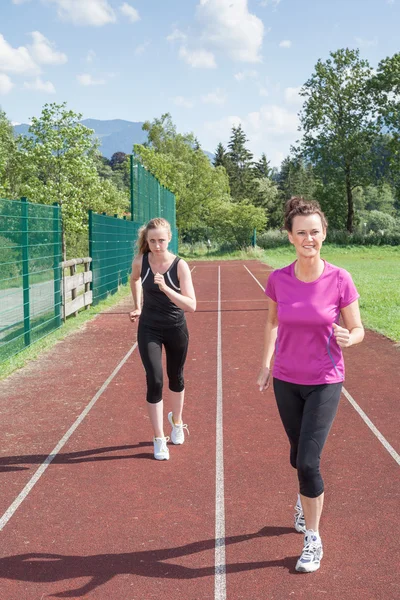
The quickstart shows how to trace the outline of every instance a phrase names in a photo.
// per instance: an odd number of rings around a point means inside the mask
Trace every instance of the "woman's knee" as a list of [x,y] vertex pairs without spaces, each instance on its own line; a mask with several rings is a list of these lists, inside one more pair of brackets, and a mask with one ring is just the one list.
[[300,485],[300,491],[302,495],[312,498],[319,496],[323,492],[324,486],[320,471],[319,460],[315,461],[303,460],[298,457],[296,466]]
[[154,377],[150,379],[152,380],[147,379],[147,394],[146,398],[148,403],[155,404],[162,400],[163,381],[162,377]]
[[174,392],[181,392],[183,391],[185,386],[184,383],[184,379],[183,372],[182,374],[178,374],[173,376],[169,376],[169,389]]

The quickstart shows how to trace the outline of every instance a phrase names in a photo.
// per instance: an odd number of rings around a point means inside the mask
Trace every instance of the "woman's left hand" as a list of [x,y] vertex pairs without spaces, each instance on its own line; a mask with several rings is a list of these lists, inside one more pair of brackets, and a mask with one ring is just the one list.
[[338,325],[339,324],[333,323],[332,328],[333,326],[334,334],[337,344],[341,347],[348,347],[352,344],[350,336],[351,335],[349,330]]
[[163,275],[159,273],[156,273],[154,276],[154,283],[159,286],[159,289],[164,292],[167,290],[167,286]]

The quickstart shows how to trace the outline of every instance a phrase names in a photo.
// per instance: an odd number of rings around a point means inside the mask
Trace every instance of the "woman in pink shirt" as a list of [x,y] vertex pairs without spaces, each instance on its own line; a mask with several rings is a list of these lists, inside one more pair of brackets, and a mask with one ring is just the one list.
[[[327,221],[318,203],[295,197],[286,203],[285,226],[290,241],[295,247],[297,260],[287,267],[275,270],[270,276],[267,283],[268,310],[261,370],[257,381],[260,391],[267,389],[270,382],[270,364],[275,351],[273,370],[273,387],[281,419],[290,443],[290,463],[297,471],[300,491],[295,509],[295,529],[305,534],[303,550],[295,569],[301,572],[313,572],[319,568],[323,552],[319,529],[324,497],[324,484],[319,471],[321,453],[336,414],[344,378],[344,363],[341,349],[362,342],[364,335],[358,304],[359,296],[349,272],[328,263],[320,257],[321,246],[326,237]],[[338,324],[341,315],[345,327]]]

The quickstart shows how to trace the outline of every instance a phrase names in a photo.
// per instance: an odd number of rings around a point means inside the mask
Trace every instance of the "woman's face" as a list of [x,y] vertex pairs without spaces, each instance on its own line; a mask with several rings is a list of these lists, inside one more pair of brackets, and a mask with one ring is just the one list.
[[322,224],[321,218],[319,214],[313,214],[311,215],[303,216],[299,215],[294,217],[292,227],[292,231],[288,233],[289,240],[294,246],[298,255],[304,257],[313,257],[319,254],[323,242],[326,236],[326,232]]
[[149,247],[150,251],[155,254],[161,254],[166,252],[170,238],[169,234],[168,229],[164,228],[157,228],[155,229],[150,229],[147,234],[147,240]]

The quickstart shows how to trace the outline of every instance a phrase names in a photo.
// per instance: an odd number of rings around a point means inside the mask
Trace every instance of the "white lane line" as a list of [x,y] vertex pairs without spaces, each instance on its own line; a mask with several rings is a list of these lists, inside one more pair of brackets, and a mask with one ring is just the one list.
[[[369,418],[366,414],[352,397],[347,390],[343,386],[342,392],[353,407],[384,447],[397,463],[400,465],[400,456],[376,427]],[[265,290],[261,284],[245,265],[243,266],[255,280],[262,289]]]
[[245,265],[243,265],[244,267],[257,283],[261,288],[264,292],[265,288],[262,285],[258,280]]
[[344,387],[342,390],[344,395],[361,417],[367,425],[389,453],[400,466],[400,456],[375,426],[366,414],[352,397]]
[[135,343],[101,387],[72,425],[38,469],[17,497],[2,516],[0,520],[0,531],[3,529],[18,508],[26,498],[34,486],[63,447],[84,419],[95,404],[98,399],[106,389],[115,376],[128,359],[137,346],[137,341]]
[[221,331],[221,296],[220,273],[220,267],[218,267],[218,304],[217,339],[217,398],[216,421],[216,509],[215,532],[215,589],[214,600],[226,600],[226,570],[225,547],[225,519],[224,496],[224,474],[223,451],[223,424],[222,379],[222,354]]

